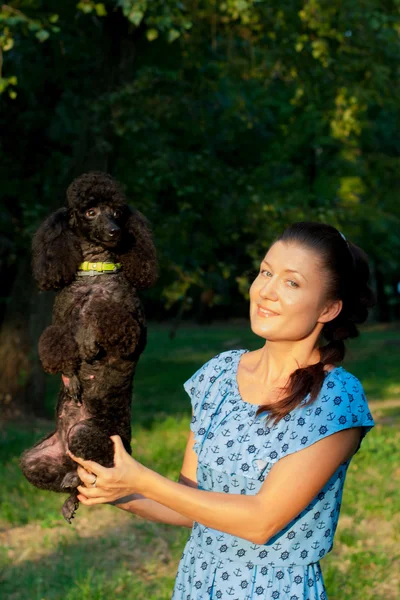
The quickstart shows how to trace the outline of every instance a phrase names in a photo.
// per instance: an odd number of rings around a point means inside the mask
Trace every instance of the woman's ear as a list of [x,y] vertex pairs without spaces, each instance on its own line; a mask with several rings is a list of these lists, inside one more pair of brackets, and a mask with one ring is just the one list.
[[33,238],[32,244],[33,260],[32,258],[33,275],[41,290],[57,290],[69,284],[74,278],[79,265],[82,261],[82,254],[79,239],[70,229],[68,212],[67,208],[61,208],[47,218],[39,228]]
[[149,224],[146,218],[138,210],[132,210],[127,222],[125,223],[122,242],[119,250],[114,251],[117,261],[121,263],[125,276],[133,285],[139,289],[145,289],[151,287],[157,279],[158,275],[158,269],[156,253]]
[[340,313],[343,307],[343,303],[342,300],[335,300],[328,304],[322,311],[318,321],[319,322],[324,324],[329,322],[336,318]]

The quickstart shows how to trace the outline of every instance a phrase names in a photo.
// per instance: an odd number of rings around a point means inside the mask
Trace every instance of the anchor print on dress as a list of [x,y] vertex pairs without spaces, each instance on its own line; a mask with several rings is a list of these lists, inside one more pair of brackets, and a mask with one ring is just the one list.
[[294,551],[295,550],[298,550],[300,548],[300,544],[301,543],[297,542],[295,543],[294,543],[292,547]]

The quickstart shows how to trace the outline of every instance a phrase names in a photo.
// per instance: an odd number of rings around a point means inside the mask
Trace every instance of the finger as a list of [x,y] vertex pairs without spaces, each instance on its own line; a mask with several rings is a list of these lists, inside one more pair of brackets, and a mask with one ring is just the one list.
[[120,458],[126,451],[123,444],[121,437],[118,435],[114,435],[110,437],[114,445],[114,457],[116,458]]
[[86,497],[89,498],[94,498],[99,497],[99,493],[101,493],[97,487],[91,487],[79,486],[78,485],[77,490]]
[[77,470],[78,475],[81,481],[86,485],[92,485],[95,480],[95,476],[93,473],[89,473],[83,467],[79,466]]
[[77,497],[80,503],[87,506],[92,506],[94,505],[108,503],[106,502],[110,501],[105,498],[87,498],[80,494]]
[[106,469],[97,463],[93,461],[87,460],[82,459],[73,455],[68,449],[67,451],[67,455],[73,460],[83,467],[85,470],[95,474],[98,475],[104,472]]

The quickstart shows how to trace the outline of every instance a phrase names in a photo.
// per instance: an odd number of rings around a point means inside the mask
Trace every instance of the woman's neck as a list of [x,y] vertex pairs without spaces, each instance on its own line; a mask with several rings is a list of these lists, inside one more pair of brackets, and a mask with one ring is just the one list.
[[315,346],[315,339],[310,340],[306,340],[291,342],[280,342],[266,341],[264,347],[259,350],[253,364],[254,373],[257,377],[258,381],[262,382],[267,388],[284,385],[295,370],[319,362],[320,357],[318,349]]

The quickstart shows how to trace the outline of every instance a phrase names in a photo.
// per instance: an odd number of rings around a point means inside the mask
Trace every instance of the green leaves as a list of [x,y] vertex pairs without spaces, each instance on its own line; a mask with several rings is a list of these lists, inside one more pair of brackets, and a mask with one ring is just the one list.
[[17,93],[15,89],[14,89],[17,84],[17,78],[14,76],[12,76],[8,78],[1,78],[0,76],[0,95],[7,90],[7,92],[10,98],[14,100],[17,96]]
[[146,31],[146,36],[149,42],[153,41],[159,37],[159,33],[157,29],[153,28],[151,28]]
[[77,8],[81,11],[86,14],[96,13],[97,17],[103,17],[107,16],[107,9],[103,3],[98,3],[92,0],[83,0],[77,3]]
[[49,38],[50,34],[47,30],[43,29],[40,29],[35,35],[37,39],[41,42],[43,42],[47,40]]
[[189,16],[189,7],[183,2],[178,2],[175,0],[139,0],[117,0],[116,5],[121,8],[126,18],[136,27],[143,25],[147,27],[146,36],[148,41],[153,41],[161,35],[170,43],[174,42],[177,39],[186,31],[191,29],[193,23]]
[[[389,278],[399,269],[399,211],[396,193],[400,163],[397,139],[399,126],[398,61],[400,54],[398,3],[389,1],[383,8],[377,0],[343,2],[320,0],[274,4],[252,0],[205,0],[197,4],[186,0],[83,0],[77,4],[48,0],[45,13],[41,1],[20,0],[0,9],[0,45],[4,62],[0,82],[0,95],[15,97],[16,78],[24,91],[14,115],[11,139],[26,140],[26,126],[18,125],[21,113],[31,124],[32,139],[42,130],[47,131],[45,149],[34,171],[43,174],[46,198],[51,199],[58,172],[76,171],[77,165],[107,165],[126,187],[127,193],[152,222],[162,262],[160,287],[153,293],[172,309],[196,307],[204,290],[210,289],[225,308],[245,294],[255,265],[271,241],[290,222],[306,219],[332,222],[382,262]],[[30,191],[22,189],[18,143],[8,165],[15,170],[13,178],[5,177],[12,198],[30,198]],[[37,100],[45,86],[50,104],[42,109]],[[29,58],[36,52],[40,58],[32,66]],[[37,155],[29,145],[26,156]],[[32,188],[40,186],[32,175]]]
[[25,0],[25,2],[12,2],[2,5],[0,9],[0,95],[7,90],[8,96],[12,99],[16,98],[17,94],[14,88],[17,84],[17,78],[12,75],[7,77],[3,77],[3,54],[15,49],[15,40],[20,38],[21,33],[26,36],[33,32],[38,42],[45,42],[49,38],[51,34],[57,34],[60,30],[54,25],[58,20],[58,14],[51,14],[48,19],[45,17],[33,18],[22,11],[25,7],[30,10],[32,9],[30,0]]

